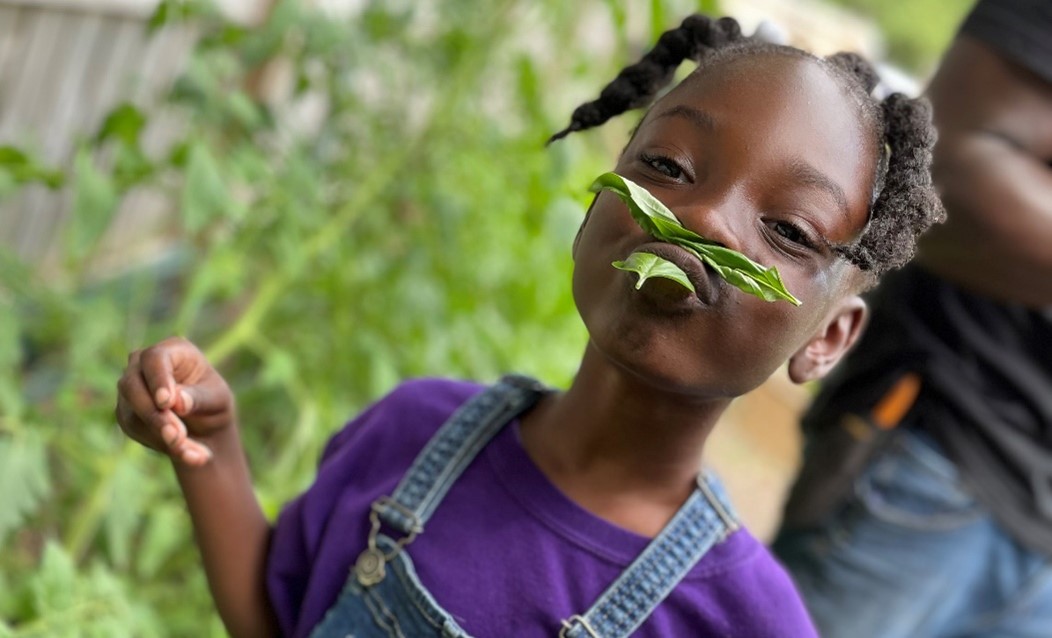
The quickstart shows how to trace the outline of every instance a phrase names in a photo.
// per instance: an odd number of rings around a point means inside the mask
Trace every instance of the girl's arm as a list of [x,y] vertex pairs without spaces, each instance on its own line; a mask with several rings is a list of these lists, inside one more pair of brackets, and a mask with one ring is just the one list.
[[265,571],[270,529],[254,494],[249,470],[236,428],[230,428],[209,443],[213,456],[211,461],[198,468],[173,459],[173,464],[193,522],[195,537],[201,554],[210,588],[218,610],[228,632],[235,637],[262,637],[278,635],[277,625],[265,588]]
[[277,624],[265,590],[265,567],[270,529],[255,496],[237,428],[234,398],[226,383],[194,345],[184,339],[169,339],[145,350],[134,352],[118,385],[117,421],[128,436],[141,443],[170,456],[186,500],[216,608],[231,636],[277,636]]

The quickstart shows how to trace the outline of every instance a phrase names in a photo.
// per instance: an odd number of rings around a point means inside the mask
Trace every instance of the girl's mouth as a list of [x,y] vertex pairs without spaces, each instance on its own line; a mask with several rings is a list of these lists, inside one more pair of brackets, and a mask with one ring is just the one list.
[[694,294],[678,283],[665,279],[649,279],[638,292],[668,298],[678,297],[686,300],[698,302],[703,305],[711,305],[717,300],[719,287],[716,274],[710,271],[700,259],[683,248],[667,242],[649,242],[634,248],[633,252],[647,252],[662,258],[678,266],[685,274],[695,289]]

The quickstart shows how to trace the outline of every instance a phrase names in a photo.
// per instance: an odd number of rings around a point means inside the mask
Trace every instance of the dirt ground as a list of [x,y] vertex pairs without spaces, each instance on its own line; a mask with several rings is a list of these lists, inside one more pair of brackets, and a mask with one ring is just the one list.
[[798,418],[809,401],[809,391],[791,383],[783,370],[758,389],[735,402],[712,434],[707,446],[705,461],[722,479],[740,516],[755,536],[765,541],[771,538],[779,521],[781,508],[791,481],[799,465],[802,440],[800,435]]

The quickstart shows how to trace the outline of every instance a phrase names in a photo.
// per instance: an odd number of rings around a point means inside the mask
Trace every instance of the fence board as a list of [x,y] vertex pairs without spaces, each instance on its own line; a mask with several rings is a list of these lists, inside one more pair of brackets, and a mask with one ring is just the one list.
[[[78,140],[94,132],[108,112],[124,99],[148,107],[182,69],[194,41],[192,32],[185,28],[164,28],[153,38],[146,37],[145,20],[148,14],[93,12],[82,7],[75,10],[54,5],[36,5],[0,0],[0,143],[23,146],[51,165],[69,168]],[[55,257],[71,199],[68,188],[56,193],[33,185],[0,206],[0,243],[31,263],[40,264],[51,254]],[[126,221],[133,232],[137,217],[128,214]]]

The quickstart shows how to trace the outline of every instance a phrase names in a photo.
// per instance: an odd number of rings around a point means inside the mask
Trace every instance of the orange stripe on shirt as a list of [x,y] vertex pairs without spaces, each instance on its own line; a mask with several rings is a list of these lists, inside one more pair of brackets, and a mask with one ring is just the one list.
[[885,430],[895,428],[902,420],[916,401],[921,385],[921,379],[919,375],[909,371],[901,377],[888,391],[872,409],[871,416],[873,423],[879,428]]

